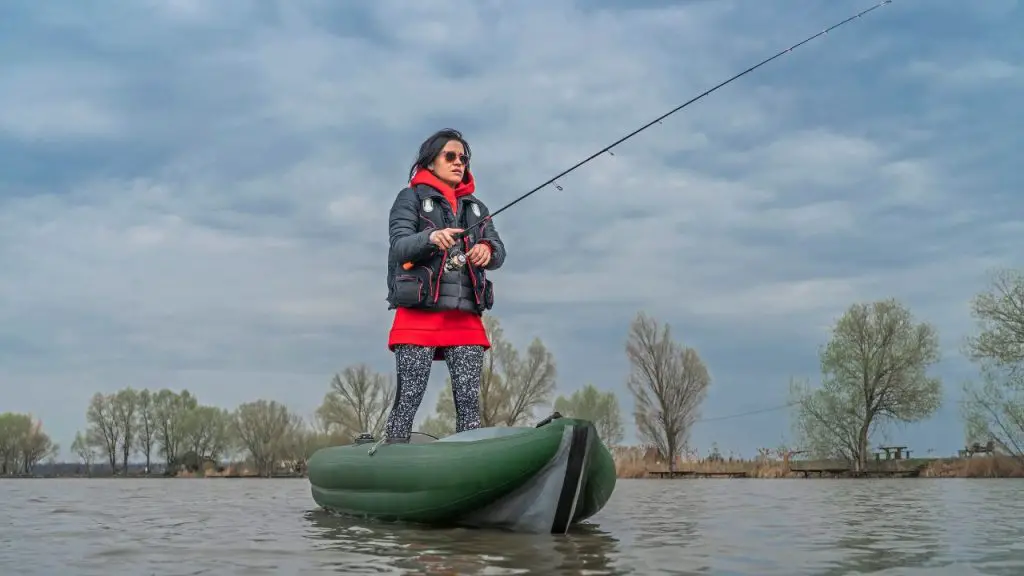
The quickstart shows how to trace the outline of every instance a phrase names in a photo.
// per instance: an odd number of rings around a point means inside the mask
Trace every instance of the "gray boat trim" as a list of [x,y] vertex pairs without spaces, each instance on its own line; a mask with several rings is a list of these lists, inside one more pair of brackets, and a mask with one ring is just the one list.
[[[459,519],[457,523],[464,526],[482,528],[494,528],[523,533],[564,533],[568,528],[578,500],[586,470],[579,470],[578,476],[570,479],[574,489],[568,493],[569,501],[563,501],[563,487],[566,483],[571,456],[578,460],[582,455],[573,454],[573,439],[576,426],[566,426],[558,449],[549,462],[529,480],[509,494],[494,502]],[[565,526],[555,527],[554,523],[559,510],[566,506],[570,508]],[[585,469],[586,461],[585,456],[581,463]]]

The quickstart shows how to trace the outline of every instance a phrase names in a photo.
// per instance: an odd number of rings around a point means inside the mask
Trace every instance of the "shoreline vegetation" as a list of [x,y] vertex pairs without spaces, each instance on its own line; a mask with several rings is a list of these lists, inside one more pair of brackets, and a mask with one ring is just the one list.
[[[862,472],[856,472],[850,464],[841,460],[792,460],[772,458],[742,459],[707,459],[679,462],[672,473],[661,463],[652,464],[644,459],[644,451],[640,446],[618,447],[614,452],[618,479],[743,479],[866,478],[956,478],[965,479],[1024,478],[1024,462],[1014,457],[1003,455],[939,458],[913,458],[873,462]],[[305,472],[279,471],[267,476],[250,469],[243,463],[233,463],[197,471],[182,470],[172,474],[146,474],[141,470],[115,475],[98,471],[87,474],[72,464],[58,464],[63,470],[46,470],[41,473],[0,476],[0,479],[273,479],[306,479]]]
[[[852,304],[835,320],[830,337],[819,350],[818,378],[790,378],[788,402],[782,406],[702,419],[702,406],[712,384],[711,372],[698,351],[677,339],[666,325],[640,311],[629,325],[623,346],[629,370],[623,375],[627,398],[633,399],[625,419],[612,383],[573,382],[574,392],[556,397],[559,375],[554,355],[537,336],[521,349],[506,339],[498,318],[487,314],[483,320],[492,346],[485,354],[480,390],[480,426],[531,426],[552,412],[593,422],[602,441],[613,450],[619,478],[957,477],[962,478],[1024,477],[1024,269],[996,271],[987,289],[975,296],[969,307],[978,329],[964,339],[961,355],[979,369],[974,381],[963,383],[961,396],[951,399],[947,383],[933,373],[942,349],[936,325],[916,318],[906,306],[893,298]],[[60,447],[32,414],[0,412],[0,477],[302,477],[310,456],[321,448],[350,443],[363,432],[380,439],[396,392],[394,376],[359,363],[333,374],[319,408],[305,417],[277,400],[253,399],[232,409],[204,404],[188,390],[126,388],[94,394],[84,409],[86,427],[75,434],[68,452],[78,461],[57,463]],[[706,451],[692,444],[694,427],[717,421],[788,408],[792,437],[774,449],[760,447],[754,459],[724,458],[715,443]],[[947,457],[921,446],[875,446],[881,438],[896,440],[904,426],[933,418],[943,404],[957,402],[966,446],[956,457]],[[439,438],[454,433],[456,417],[449,378],[432,411],[415,430]],[[634,428],[640,446],[624,446],[626,424]]]
[[1024,461],[1016,457],[999,454],[938,458],[910,458],[894,460],[869,461],[862,471],[857,471],[851,462],[838,459],[793,459],[784,457],[762,456],[754,459],[710,458],[678,462],[671,473],[663,463],[644,458],[644,451],[635,446],[617,449],[615,456],[617,476],[623,479],[688,479],[742,478],[759,479],[809,478],[1024,478]]

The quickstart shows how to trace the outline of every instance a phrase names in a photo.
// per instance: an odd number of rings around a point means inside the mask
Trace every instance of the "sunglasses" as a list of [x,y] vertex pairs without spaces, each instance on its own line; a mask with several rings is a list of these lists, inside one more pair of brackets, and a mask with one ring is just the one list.
[[468,165],[470,159],[469,155],[463,154],[458,154],[452,151],[446,151],[444,154],[444,159],[449,163],[454,163],[457,157],[463,165]]

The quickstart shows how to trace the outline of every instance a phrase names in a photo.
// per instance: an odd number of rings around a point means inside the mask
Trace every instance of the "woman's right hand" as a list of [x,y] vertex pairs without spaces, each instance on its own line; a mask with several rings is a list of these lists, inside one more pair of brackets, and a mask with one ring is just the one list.
[[461,233],[464,229],[456,228],[447,228],[432,232],[429,237],[429,241],[443,250],[447,250],[455,245],[456,240],[453,237],[454,234]]

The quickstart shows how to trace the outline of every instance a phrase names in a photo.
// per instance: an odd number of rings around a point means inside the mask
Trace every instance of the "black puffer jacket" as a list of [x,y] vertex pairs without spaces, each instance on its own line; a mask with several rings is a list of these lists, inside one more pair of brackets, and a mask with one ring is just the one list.
[[[400,307],[439,310],[464,310],[479,314],[493,306],[493,287],[485,272],[501,268],[506,255],[505,247],[491,220],[485,219],[489,213],[487,207],[472,194],[464,195],[458,198],[458,219],[454,214],[447,200],[437,189],[425,184],[417,184],[399,192],[391,209],[389,221],[390,243],[387,280],[389,309]],[[429,236],[433,231],[445,228],[461,228],[469,232],[461,241],[461,250],[466,254],[476,242],[487,242],[491,248],[491,260],[485,268],[475,267],[468,261],[460,270],[444,271],[444,264],[449,255],[430,243]],[[413,264],[407,271],[404,267],[405,263]]]

